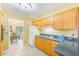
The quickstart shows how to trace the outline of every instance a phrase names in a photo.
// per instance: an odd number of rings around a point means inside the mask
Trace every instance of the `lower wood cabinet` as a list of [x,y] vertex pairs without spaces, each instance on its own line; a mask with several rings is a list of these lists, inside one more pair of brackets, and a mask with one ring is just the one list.
[[52,40],[46,39],[41,38],[40,36],[36,36],[35,40],[35,44],[37,48],[38,48],[47,54],[47,55],[52,56],[59,56],[60,54],[54,51],[54,49],[58,44],[58,42]]
[[49,43],[50,49],[50,56],[53,56],[51,55],[55,56],[59,56],[60,54],[54,51],[55,48],[59,43],[56,41],[49,40],[50,44]]

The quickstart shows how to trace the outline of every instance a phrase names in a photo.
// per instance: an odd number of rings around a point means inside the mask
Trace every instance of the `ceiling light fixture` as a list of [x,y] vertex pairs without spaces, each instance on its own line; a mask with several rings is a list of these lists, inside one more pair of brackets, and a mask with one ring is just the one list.
[[32,8],[32,7],[31,3],[19,3],[19,6],[24,9],[27,9],[28,10]]

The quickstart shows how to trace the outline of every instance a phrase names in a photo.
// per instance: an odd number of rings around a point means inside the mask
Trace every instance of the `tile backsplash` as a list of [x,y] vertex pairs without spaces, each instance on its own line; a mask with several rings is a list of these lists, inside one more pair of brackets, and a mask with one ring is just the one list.
[[78,30],[63,30],[65,31],[60,30],[56,30],[51,27],[42,27],[41,33],[47,34],[58,35],[62,35],[70,37],[78,38],[77,31]]

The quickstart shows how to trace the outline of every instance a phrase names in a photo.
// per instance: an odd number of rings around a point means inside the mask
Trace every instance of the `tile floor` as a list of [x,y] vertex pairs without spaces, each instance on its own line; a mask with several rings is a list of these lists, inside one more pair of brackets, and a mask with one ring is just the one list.
[[19,40],[16,44],[16,42],[12,44],[10,44],[10,46],[7,52],[5,52],[3,56],[48,56],[46,54],[37,48],[35,47],[33,48],[28,45],[29,44],[23,45],[21,40]]

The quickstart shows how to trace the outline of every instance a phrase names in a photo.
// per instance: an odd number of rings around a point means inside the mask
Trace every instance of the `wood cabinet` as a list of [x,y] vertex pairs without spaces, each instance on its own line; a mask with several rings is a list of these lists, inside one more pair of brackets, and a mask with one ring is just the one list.
[[[44,48],[44,52],[49,55],[50,55],[50,48],[49,43],[50,45],[49,40],[45,39],[47,40],[43,39],[45,40]],[[41,39],[42,39],[42,38],[41,37]]]
[[63,29],[75,29],[76,27],[77,16],[78,8],[75,8],[64,12],[64,17],[63,24],[64,22]]
[[42,26],[46,25],[46,21],[44,19],[40,19],[35,21],[34,22],[33,20],[32,25],[37,26]]
[[65,30],[72,30],[76,28],[76,26],[77,22],[76,24],[78,12],[78,8],[73,8],[75,9],[71,9],[63,12],[55,15],[54,18],[54,29]]
[[63,29],[63,22],[64,14],[62,13],[60,13],[54,16],[54,28],[58,30],[61,29]]
[[49,17],[40,19],[37,20],[32,22],[32,25],[43,27],[44,26],[49,26],[53,25],[53,17]]
[[54,29],[61,30],[72,30],[76,28],[77,24],[78,12],[78,8],[74,8],[69,10],[56,14],[56,15],[45,18],[41,19],[38,20],[33,22],[33,25],[38,26],[53,26]]
[[37,36],[35,38],[35,43],[36,47],[40,48],[42,51],[44,48],[45,41],[42,39],[41,41],[41,38]]
[[44,39],[38,36],[36,36],[35,43],[36,47],[40,49],[48,55],[51,56],[59,56],[61,54],[58,54],[58,53],[54,51],[54,49],[58,44],[58,42],[47,39]]
[[49,40],[50,44],[50,56],[54,55],[55,56],[59,56],[60,54],[55,52],[54,49],[59,43],[56,41]]

